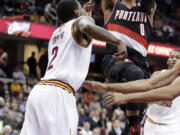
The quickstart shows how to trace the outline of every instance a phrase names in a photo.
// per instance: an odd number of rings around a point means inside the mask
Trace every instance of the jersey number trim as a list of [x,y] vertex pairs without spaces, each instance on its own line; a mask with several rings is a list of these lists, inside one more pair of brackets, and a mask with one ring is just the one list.
[[52,63],[56,57],[58,52],[58,46],[56,46],[52,49],[52,53],[53,57],[49,64],[48,68],[47,69],[49,70],[53,68],[53,64]]

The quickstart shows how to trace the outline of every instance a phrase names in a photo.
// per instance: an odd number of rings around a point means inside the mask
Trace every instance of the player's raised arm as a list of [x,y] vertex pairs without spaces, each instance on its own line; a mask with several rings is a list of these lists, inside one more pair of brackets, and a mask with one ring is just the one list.
[[108,19],[108,18],[110,15],[113,9],[114,1],[115,0],[101,0],[102,12],[103,10],[104,17],[104,21],[105,23]]
[[82,33],[86,35],[90,38],[96,39],[102,41],[108,42],[114,44],[114,45],[118,45],[121,41],[113,36],[112,34],[103,28],[100,27],[96,25],[95,24],[94,20],[90,17],[86,16],[81,16],[83,17],[79,17],[75,22],[74,26],[76,26],[77,30],[78,30]]
[[112,10],[113,6],[115,0],[101,0],[101,4],[103,12],[105,12],[105,10]]
[[78,18],[74,23],[74,32],[76,33],[77,37],[83,34],[90,38],[90,39],[94,39],[107,42],[115,45],[118,47],[118,52],[122,53],[122,61],[127,55],[126,48],[125,44],[115,37],[109,32],[103,28],[96,25],[95,24],[94,20],[90,17],[86,16],[82,16]]

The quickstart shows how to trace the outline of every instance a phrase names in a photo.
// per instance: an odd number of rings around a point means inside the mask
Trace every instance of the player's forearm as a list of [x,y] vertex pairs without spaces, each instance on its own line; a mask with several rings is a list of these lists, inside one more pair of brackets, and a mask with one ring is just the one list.
[[129,94],[125,95],[127,102],[154,102],[166,100],[172,100],[176,97],[180,95],[180,78],[179,78],[175,80],[175,83],[172,83],[172,84],[165,87],[163,87],[149,91],[141,93]]
[[109,32],[103,28],[100,27],[92,24],[87,24],[83,30],[83,33],[92,38],[98,40],[114,44],[115,45],[116,45],[121,41],[116,38]]
[[[125,95],[127,100],[127,102],[155,102],[167,100],[173,100],[175,96],[168,93],[169,91],[170,93],[170,90],[166,90],[166,88],[160,88],[158,89],[149,91],[141,93],[129,94]],[[165,90],[168,92],[163,92]]]
[[155,76],[151,78],[149,82],[153,89],[154,89],[168,85],[177,78],[180,72],[180,70],[175,68],[171,68],[173,69],[162,72]]
[[110,91],[124,93],[132,93],[148,91],[154,89],[161,87],[166,86],[176,79],[178,76],[180,72],[178,69],[174,68],[170,70],[168,70],[164,72],[159,73],[158,75],[150,79],[143,80],[139,80],[125,83],[119,83],[107,84],[107,90]]
[[140,80],[124,83],[119,83],[107,84],[106,87],[107,91],[118,92],[126,94],[127,93],[131,93],[142,92],[147,91],[152,89],[152,86],[150,85],[148,81],[150,80],[148,79],[146,80]]
[[113,8],[114,0],[101,0],[101,6],[102,4],[103,13],[106,9],[110,9]]

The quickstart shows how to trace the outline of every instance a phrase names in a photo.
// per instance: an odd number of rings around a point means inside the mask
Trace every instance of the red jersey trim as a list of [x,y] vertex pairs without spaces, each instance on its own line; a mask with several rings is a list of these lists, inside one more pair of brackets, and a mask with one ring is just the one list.
[[125,27],[115,24],[113,24],[109,23],[108,25],[107,23],[107,30],[113,31],[124,34],[125,35],[133,39],[139,43],[139,44],[143,45],[146,50],[148,50],[148,43],[147,42],[143,37],[129,29]]

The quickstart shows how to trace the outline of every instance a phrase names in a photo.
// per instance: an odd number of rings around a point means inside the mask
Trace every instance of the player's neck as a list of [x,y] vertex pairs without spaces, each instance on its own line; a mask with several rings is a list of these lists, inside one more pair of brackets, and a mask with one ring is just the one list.
[[122,3],[128,7],[129,8],[130,8],[136,5],[136,0],[122,0]]

